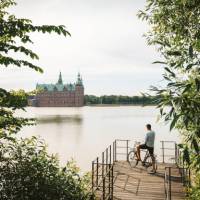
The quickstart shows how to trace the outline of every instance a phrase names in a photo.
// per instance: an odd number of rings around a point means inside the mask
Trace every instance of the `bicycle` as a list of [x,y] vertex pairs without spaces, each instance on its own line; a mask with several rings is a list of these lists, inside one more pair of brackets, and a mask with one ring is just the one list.
[[[145,154],[143,159],[141,160],[142,164],[142,166],[144,166],[147,170],[148,171],[152,170],[153,168],[152,157],[149,152],[150,151],[141,149],[141,151]],[[137,153],[136,146],[140,144],[141,143],[136,142],[133,149],[128,153],[128,161],[132,169],[133,168],[137,166],[139,162],[137,158],[136,151]],[[153,157],[155,161],[154,160],[155,164],[155,170],[157,170],[157,165],[156,156],[154,153]]]

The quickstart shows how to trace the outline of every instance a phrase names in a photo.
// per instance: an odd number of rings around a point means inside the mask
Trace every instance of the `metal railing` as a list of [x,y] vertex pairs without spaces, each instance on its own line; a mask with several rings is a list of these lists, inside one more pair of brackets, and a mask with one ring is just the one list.
[[178,145],[177,143],[176,146],[176,164],[178,167],[179,168],[182,179],[182,182],[184,186],[190,187],[191,185],[191,172],[183,158],[183,149],[181,149]]
[[[180,149],[178,145],[176,142],[170,141],[161,141],[162,145],[162,157],[163,163],[165,163],[166,157],[166,150],[174,150],[174,154],[170,155],[167,155],[167,158],[171,157],[170,159],[174,160],[174,162],[172,162],[176,165],[174,166],[165,167],[164,185],[165,191],[165,198],[166,200],[170,200],[173,198],[172,185],[172,179],[180,179],[177,181],[182,182],[183,186],[190,186],[191,182],[190,176],[190,170],[185,163],[183,157],[183,152],[181,148]],[[180,177],[174,177],[172,174],[172,170],[174,169],[179,171],[179,173]],[[170,143],[174,145],[174,148],[166,148],[166,143]]]
[[128,157],[129,149],[130,149],[129,144],[130,140],[124,140],[118,139],[113,142],[114,152],[114,162],[118,161],[119,160],[124,160],[128,161]]
[[[187,168],[168,167],[165,167],[164,185],[165,191],[165,199],[167,200],[171,200],[173,198],[172,185],[172,180],[174,181],[176,178],[176,181],[180,182],[184,185],[182,186],[188,186],[186,187],[190,186],[190,170]],[[172,175],[173,169],[175,170],[179,170],[179,175],[181,176],[177,177],[176,177]]]
[[162,163],[176,163],[177,155],[176,151],[177,145],[175,141],[160,141],[161,143],[161,149],[162,153],[161,155],[162,159]]
[[[114,184],[114,163],[118,161],[120,155],[121,156],[125,156],[126,161],[128,159],[129,147],[129,140],[121,140],[117,139],[103,152],[102,152],[101,156],[96,158],[92,163],[92,190],[93,194],[96,194],[100,199],[105,200],[112,200],[113,198]],[[123,150],[125,151],[120,151]]]
[[[92,191],[99,199],[104,200],[113,200],[114,185],[115,177],[114,166],[115,162],[122,160],[128,161],[128,154],[130,149],[129,144],[130,140],[121,140],[117,139],[98,157],[92,162]],[[165,170],[164,179],[165,195],[167,200],[171,200],[173,195],[172,190],[172,179],[175,179],[172,175],[172,170],[174,169],[179,170],[179,178],[182,182],[184,186],[190,184],[190,170],[186,166],[183,161],[182,156],[182,152],[178,145],[173,141],[161,141],[162,159],[162,163],[174,163],[176,167],[166,167]]]
[[173,168],[169,167],[166,167],[165,170],[164,184],[165,192],[165,199],[167,200],[171,200],[172,198],[171,182],[171,177],[172,179],[171,174],[171,169]]

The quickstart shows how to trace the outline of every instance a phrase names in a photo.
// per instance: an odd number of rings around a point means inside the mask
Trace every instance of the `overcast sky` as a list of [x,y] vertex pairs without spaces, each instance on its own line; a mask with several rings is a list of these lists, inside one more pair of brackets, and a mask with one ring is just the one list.
[[1,68],[0,81],[0,86],[8,89],[12,88],[17,89],[22,88],[27,90],[31,90],[35,88],[36,83],[55,83],[58,78],[59,71],[62,71],[64,82],[74,82],[79,71],[82,75],[85,87],[85,93],[98,95],[107,94],[113,94],[134,95],[147,90],[150,85],[154,85],[158,83],[162,80],[162,68],[151,63],[156,60],[158,56],[154,48],[148,46],[145,39],[142,35],[148,30],[148,25],[137,18],[136,15],[139,9],[144,9],[145,0],[33,0],[17,0],[18,5],[9,10],[18,16],[28,18],[32,20],[34,24],[53,24],[57,25],[61,24],[65,25],[72,36],[66,38],[52,34],[51,35],[33,34],[34,45],[30,47],[39,54],[40,60],[34,63],[43,67],[45,73],[41,74],[25,68],[19,69],[11,67],[6,69]]

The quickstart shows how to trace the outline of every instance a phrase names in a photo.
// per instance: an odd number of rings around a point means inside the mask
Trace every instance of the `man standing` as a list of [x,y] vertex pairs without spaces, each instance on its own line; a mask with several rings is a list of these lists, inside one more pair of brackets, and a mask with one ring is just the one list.
[[156,172],[155,165],[154,151],[154,147],[155,133],[156,132],[152,131],[151,126],[152,125],[148,124],[146,126],[147,131],[145,139],[145,143],[143,144],[141,144],[137,146],[137,155],[138,161],[141,161],[140,149],[147,149],[149,152],[152,159],[153,171],[152,169],[151,173],[155,173]]

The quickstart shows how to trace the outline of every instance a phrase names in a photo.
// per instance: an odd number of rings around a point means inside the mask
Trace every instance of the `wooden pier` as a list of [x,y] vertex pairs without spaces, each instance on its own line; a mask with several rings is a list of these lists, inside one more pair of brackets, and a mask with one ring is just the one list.
[[[115,140],[103,153],[92,162],[92,192],[96,195],[97,199],[104,200],[178,200],[185,199],[186,195],[185,186],[190,184],[190,172],[185,166],[181,157],[181,152],[176,143],[172,141],[161,141],[162,146],[161,150],[162,154],[161,161],[163,162],[158,162],[158,166],[156,174],[149,174],[146,168],[139,163],[136,167],[131,167],[128,161],[128,154],[131,148],[129,144],[129,140]],[[171,154],[167,153],[167,149],[171,151]],[[166,146],[172,143],[172,147]]]
[[172,196],[171,199],[176,200],[180,200],[185,198],[185,193],[180,174],[178,168],[175,166],[167,164],[161,164],[163,163],[158,164],[158,169],[156,174],[149,174],[146,169],[140,163],[136,168],[131,168],[128,162],[124,161],[118,161],[120,162],[115,162],[114,167],[114,188],[113,199],[118,200],[161,200],[166,199],[165,188],[164,184],[165,174],[165,167],[169,166],[173,168],[171,176],[171,192]]

